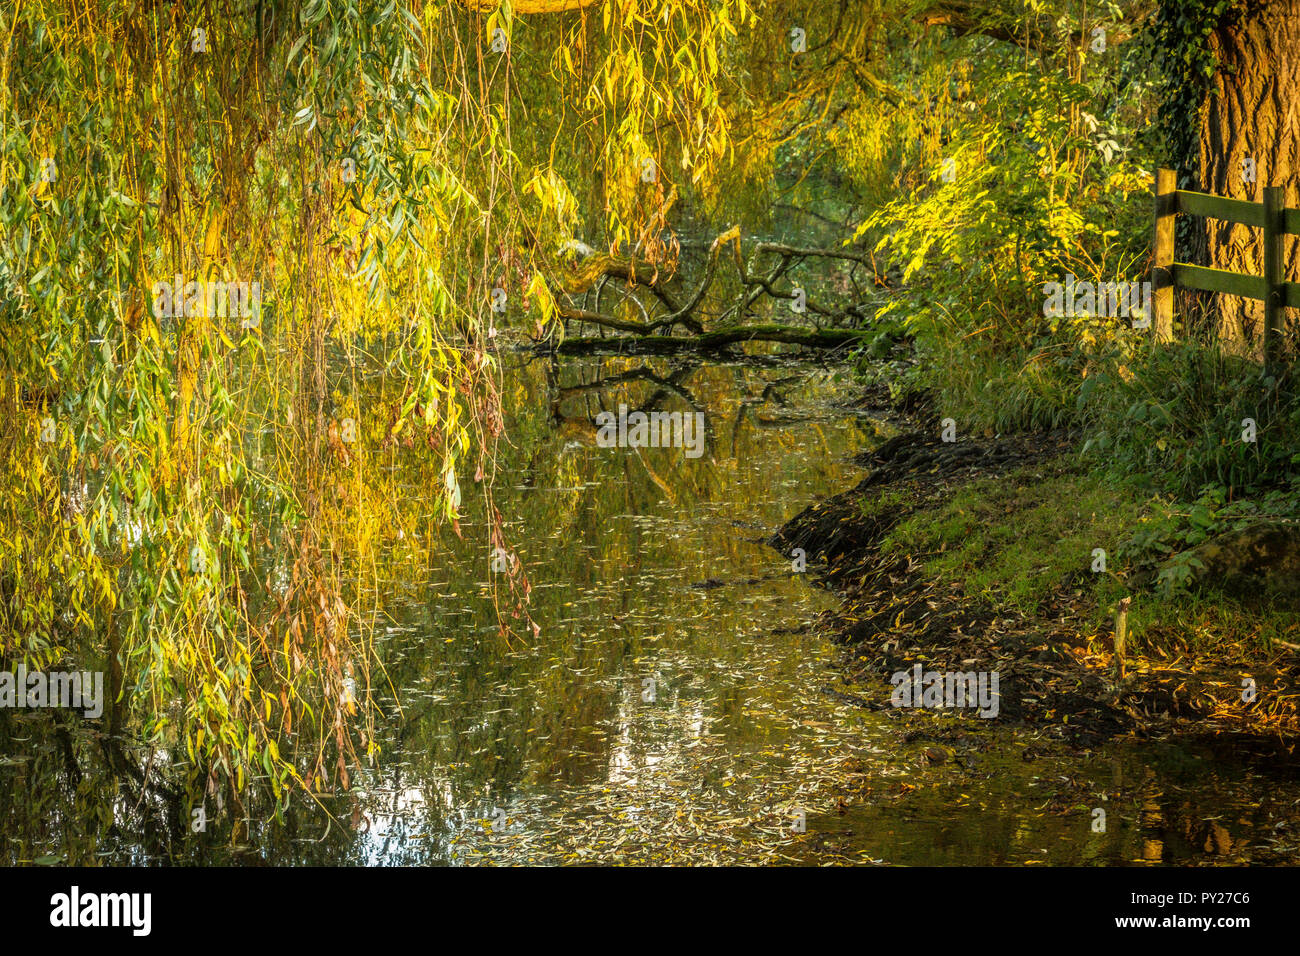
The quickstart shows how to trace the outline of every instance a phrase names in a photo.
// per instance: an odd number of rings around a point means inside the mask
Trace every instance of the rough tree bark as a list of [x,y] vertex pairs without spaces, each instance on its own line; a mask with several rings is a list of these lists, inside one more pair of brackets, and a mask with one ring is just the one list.
[[[1286,207],[1300,207],[1300,0],[1264,0],[1250,4],[1236,23],[1224,23],[1212,33],[1209,44],[1220,60],[1199,119],[1199,161],[1204,191],[1260,203],[1266,185],[1284,187]],[[1260,276],[1263,262],[1261,230],[1210,219],[1194,231],[1191,261],[1230,271]],[[1257,354],[1262,344],[1263,303],[1220,295],[1212,325],[1226,348]],[[1300,281],[1300,239],[1287,237],[1283,251],[1284,270],[1289,281]],[[1293,349],[1296,312],[1284,309],[1286,328],[1291,331],[1282,347]],[[1243,160],[1254,159],[1255,182],[1243,178]]]

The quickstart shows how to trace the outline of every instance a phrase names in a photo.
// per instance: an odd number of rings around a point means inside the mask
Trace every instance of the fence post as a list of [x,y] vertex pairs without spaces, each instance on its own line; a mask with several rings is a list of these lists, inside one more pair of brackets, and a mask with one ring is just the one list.
[[1263,273],[1267,286],[1264,308],[1264,357],[1266,375],[1276,375],[1280,340],[1283,290],[1282,249],[1283,231],[1284,192],[1281,187],[1270,186],[1263,189],[1264,224],[1263,229]]
[[1173,281],[1172,266],[1174,261],[1176,208],[1176,174],[1174,170],[1161,168],[1156,171],[1155,188],[1155,224],[1152,277],[1152,336],[1156,343],[1169,342],[1173,336]]

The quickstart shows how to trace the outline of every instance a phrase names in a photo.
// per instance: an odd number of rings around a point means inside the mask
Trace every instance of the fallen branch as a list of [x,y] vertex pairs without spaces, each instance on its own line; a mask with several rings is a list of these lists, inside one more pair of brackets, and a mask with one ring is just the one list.
[[[687,351],[711,351],[746,342],[773,342],[819,348],[836,348],[857,343],[868,333],[864,330],[834,329],[817,330],[798,327],[769,324],[721,330],[688,337],[648,335],[632,339],[589,337],[568,338],[552,349],[559,354],[580,354],[603,350],[665,354]],[[540,351],[551,351],[552,347],[539,344]]]
[[730,230],[718,236],[710,246],[708,262],[705,273],[699,286],[689,302],[668,316],[666,320],[669,325],[681,321],[698,334],[703,333],[703,326],[697,321],[687,318],[698,306],[712,282],[716,269],[720,248],[728,242],[734,240],[739,248],[739,226],[733,226]]
[[702,325],[696,320],[687,318],[666,318],[653,322],[643,323],[576,308],[560,306],[557,310],[557,314],[566,321],[578,321],[628,332],[639,335],[652,335],[661,329],[669,327],[680,322],[698,334],[703,331]]
[[[796,293],[778,290],[777,283],[805,258],[828,258],[853,262],[870,268],[878,286],[888,282],[876,272],[871,255],[840,248],[808,248],[763,241],[754,246],[747,266],[742,253],[739,226],[733,226],[710,243],[704,274],[687,300],[681,303],[665,286],[666,281],[651,264],[632,259],[620,259],[606,255],[590,255],[558,282],[563,292],[572,298],[597,286],[596,312],[571,304],[557,304],[556,317],[565,322],[576,321],[656,340],[642,344],[645,352],[719,348],[748,339],[832,347],[860,334],[849,329],[823,334],[820,330],[771,325],[746,328],[735,326],[720,331],[706,332],[701,321],[693,317],[714,282],[722,249],[730,245],[737,271],[745,291],[739,303],[726,311],[722,320],[734,314],[745,316],[762,295],[790,301]],[[657,297],[667,313],[653,320],[642,305],[643,321],[616,317],[600,311],[599,289],[608,278],[620,279],[629,290],[642,284]],[[804,297],[806,311],[831,319],[865,319],[861,304],[838,310],[828,309]],[[655,335],[680,324],[695,335],[694,339]],[[756,265],[762,255],[774,255],[778,259],[769,272],[761,273]],[[580,337],[567,341],[582,343],[590,340]]]
[[592,255],[582,262],[575,271],[563,277],[560,284],[562,289],[571,296],[586,292],[599,280],[606,277],[617,278],[630,286],[644,285],[672,312],[681,311],[681,305],[663,285],[656,268],[648,263],[635,260],[624,260],[605,255]]

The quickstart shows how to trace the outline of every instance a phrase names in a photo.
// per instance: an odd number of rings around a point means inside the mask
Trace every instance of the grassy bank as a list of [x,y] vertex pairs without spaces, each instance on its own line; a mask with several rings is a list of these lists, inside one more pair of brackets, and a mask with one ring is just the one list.
[[[1121,733],[1234,734],[1286,750],[1300,725],[1300,607],[1293,594],[1268,592],[1271,565],[1218,568],[1215,545],[1238,527],[1273,526],[1286,504],[1270,494],[1215,503],[1211,498],[1190,502],[1162,489],[1150,472],[1099,467],[1081,430],[962,436],[942,441],[935,416],[921,413],[896,437],[861,459],[867,474],[857,487],[808,508],[783,527],[773,544],[805,548],[843,600],[831,623],[840,641],[851,648],[850,671],[879,707],[887,707],[891,676],[920,662],[929,670],[998,672],[1002,680],[1002,720],[1039,726],[1088,746]],[[1124,647],[1116,644],[1122,608]]]
[[[1127,620],[1128,653],[1168,659],[1184,654],[1240,652],[1243,661],[1271,654],[1300,640],[1300,616],[1289,602],[1224,594],[1212,585],[1173,587],[1152,566],[1177,567],[1180,553],[1162,556],[1173,529],[1190,529],[1205,523],[1193,506],[1152,492],[1140,476],[1122,476],[1089,470],[1082,459],[1074,457],[1019,469],[1008,476],[978,480],[956,490],[948,500],[914,512],[883,539],[880,551],[889,558],[918,557],[926,575],[957,582],[966,596],[995,610],[1029,616],[1040,614],[1053,600],[1067,599],[1076,609],[1075,623],[1097,653],[1112,654],[1116,608],[1122,598],[1132,598]],[[872,513],[879,503],[863,499],[863,510]],[[1102,565],[1097,550],[1106,552]]]
[[[891,554],[918,554],[927,573],[958,579],[969,598],[1001,610],[1033,615],[1057,595],[1062,580],[1095,606],[1081,627],[1108,630],[1116,601],[1131,597],[1130,641],[1156,654],[1177,654],[1182,647],[1240,643],[1243,649],[1297,641],[1294,618],[1271,595],[1268,568],[1226,590],[1203,556],[1207,545],[1264,523],[1287,529],[1300,519],[1300,384],[1293,314],[1282,340],[1283,369],[1270,376],[1261,366],[1262,309],[1229,296],[1177,296],[1173,343],[1157,344],[1144,325],[1151,302],[1120,304],[1093,294],[1104,282],[1139,283],[1151,278],[1152,191],[1156,167],[1178,166],[1183,188],[1211,188],[1185,147],[1185,118],[1160,106],[1159,90],[1181,89],[1193,104],[1204,87],[1189,72],[1212,73],[1213,58],[1193,36],[1183,61],[1160,55],[1192,20],[1172,14],[1135,19],[1132,40],[1082,58],[1024,57],[1019,49],[950,37],[936,51],[921,47],[896,55],[925,95],[921,118],[907,103],[877,116],[851,116],[835,144],[859,208],[854,233],[890,283],[859,356],[862,378],[920,414],[920,429],[937,437],[946,420],[960,443],[1064,428],[1077,437],[1067,468],[1040,475],[1030,470],[953,489],[913,514],[878,545]],[[915,154],[893,155],[885,147],[934,128],[943,131]],[[1178,229],[1179,257],[1195,257],[1199,223],[1185,216]],[[1232,182],[1233,196],[1259,201],[1246,184]],[[1091,571],[1097,548],[1106,551],[1106,572]],[[1288,574],[1288,560],[1278,561],[1274,578]]]

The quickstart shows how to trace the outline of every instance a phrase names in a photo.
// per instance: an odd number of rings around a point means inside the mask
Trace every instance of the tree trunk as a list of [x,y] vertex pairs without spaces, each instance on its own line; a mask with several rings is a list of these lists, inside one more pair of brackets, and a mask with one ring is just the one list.
[[[1265,186],[1283,186],[1287,208],[1300,207],[1300,0],[1264,0],[1249,5],[1237,22],[1221,25],[1209,36],[1210,48],[1220,59],[1200,118],[1199,161],[1202,178],[1200,190],[1261,203]],[[1216,268],[1253,275],[1263,275],[1262,230],[1216,220],[1197,220],[1193,233],[1192,260]],[[1212,326],[1225,348],[1259,356],[1263,341],[1263,303],[1219,294]],[[1286,237],[1283,249],[1284,279],[1300,280],[1300,239]],[[1288,334],[1280,344],[1286,352],[1294,352],[1295,311],[1282,310]],[[1252,159],[1255,181],[1243,174]]]

